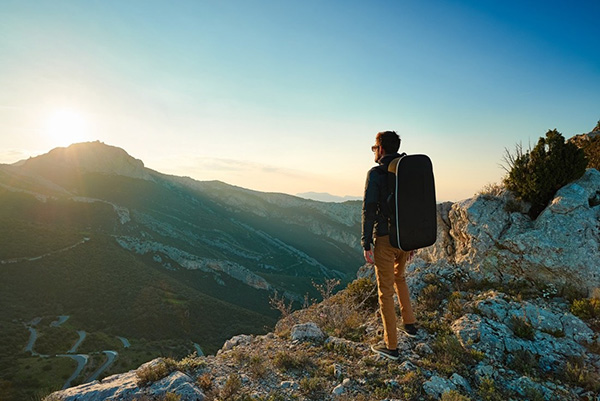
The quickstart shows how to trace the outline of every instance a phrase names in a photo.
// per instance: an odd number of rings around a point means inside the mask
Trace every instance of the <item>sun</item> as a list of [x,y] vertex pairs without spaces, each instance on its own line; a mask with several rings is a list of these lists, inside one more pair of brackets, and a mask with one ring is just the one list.
[[52,141],[57,146],[67,146],[79,142],[83,142],[89,140],[89,130],[88,123],[81,113],[71,109],[62,109],[51,112],[47,117],[45,129],[45,133]]

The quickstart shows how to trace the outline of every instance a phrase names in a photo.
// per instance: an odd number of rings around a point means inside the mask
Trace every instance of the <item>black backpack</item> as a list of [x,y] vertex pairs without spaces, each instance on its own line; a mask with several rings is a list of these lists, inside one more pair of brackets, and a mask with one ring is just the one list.
[[435,186],[432,163],[428,156],[420,154],[412,155],[401,154],[401,156],[391,161],[386,172],[384,168],[377,169],[383,174],[387,174],[387,179],[383,180],[382,193],[380,197],[380,210],[383,215],[388,218],[388,226],[390,242],[393,247],[406,251],[427,247],[435,243],[437,235],[437,210],[435,192]]

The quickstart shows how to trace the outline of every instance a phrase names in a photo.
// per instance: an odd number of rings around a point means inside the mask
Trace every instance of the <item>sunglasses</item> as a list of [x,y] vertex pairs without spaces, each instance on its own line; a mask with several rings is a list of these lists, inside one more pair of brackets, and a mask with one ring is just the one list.
[[371,148],[372,152],[376,152],[376,151],[379,147],[381,145],[373,145]]

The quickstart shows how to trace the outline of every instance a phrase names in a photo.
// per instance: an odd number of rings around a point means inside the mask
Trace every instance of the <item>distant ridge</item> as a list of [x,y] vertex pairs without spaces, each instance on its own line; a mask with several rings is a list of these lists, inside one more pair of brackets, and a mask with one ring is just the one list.
[[324,202],[341,202],[357,200],[361,200],[362,198],[358,196],[352,196],[348,195],[344,196],[338,196],[327,193],[321,192],[304,192],[302,193],[298,193],[295,195],[302,198],[309,199]]

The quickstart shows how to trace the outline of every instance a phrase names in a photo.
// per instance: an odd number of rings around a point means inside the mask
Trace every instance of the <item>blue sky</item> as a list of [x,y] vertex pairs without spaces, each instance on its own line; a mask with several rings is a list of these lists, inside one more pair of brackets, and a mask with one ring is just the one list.
[[403,140],[402,149],[409,153],[427,153],[433,160],[439,201],[468,198],[488,183],[500,181],[504,171],[499,167],[505,148],[512,149],[517,142],[533,143],[549,129],[556,128],[567,137],[589,131],[600,118],[600,44],[598,33],[599,2],[509,1],[174,1],[2,1],[0,16],[0,163],[9,163],[78,141],[97,140],[120,147],[155,170],[205,180],[217,179],[251,189],[294,194],[309,191],[361,196],[367,170],[373,165],[370,147],[378,130],[397,129]]

